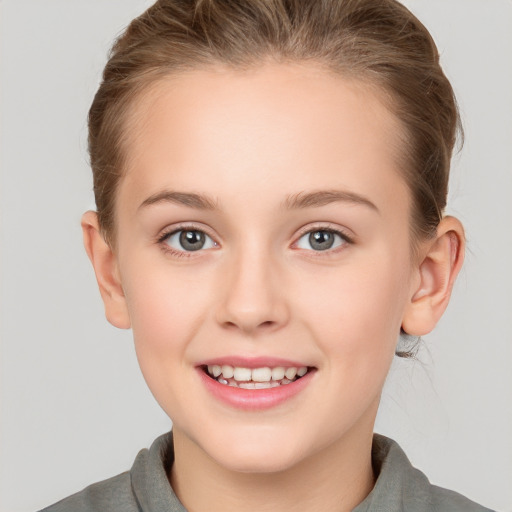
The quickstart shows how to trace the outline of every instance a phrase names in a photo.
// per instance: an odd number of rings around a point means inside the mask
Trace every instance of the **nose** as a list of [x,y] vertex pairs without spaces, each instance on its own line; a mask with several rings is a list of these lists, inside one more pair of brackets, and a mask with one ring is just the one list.
[[221,277],[222,281],[220,288],[222,292],[217,308],[217,321],[223,328],[238,329],[247,335],[256,335],[261,332],[269,333],[279,329],[287,323],[289,316],[289,309],[285,298],[287,293],[277,263],[273,261],[268,252],[261,250],[253,250],[246,246],[240,254],[225,266],[229,266]]

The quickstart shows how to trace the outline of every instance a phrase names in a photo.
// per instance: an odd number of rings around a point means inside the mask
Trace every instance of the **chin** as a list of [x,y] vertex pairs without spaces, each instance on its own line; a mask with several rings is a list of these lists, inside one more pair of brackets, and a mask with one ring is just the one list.
[[259,432],[257,430],[252,432],[239,432],[238,435],[212,436],[202,448],[217,464],[231,471],[243,473],[273,473],[287,470],[299,463],[303,456],[301,448],[302,443],[297,442],[297,438],[293,439],[293,433],[287,432],[285,436],[275,432]]
[[216,457],[216,462],[226,469],[233,472],[259,474],[273,473],[285,471],[296,465],[298,461],[296,452],[292,457],[287,454],[277,453],[270,455],[259,453],[253,451],[242,450],[236,453],[231,450],[230,456]]

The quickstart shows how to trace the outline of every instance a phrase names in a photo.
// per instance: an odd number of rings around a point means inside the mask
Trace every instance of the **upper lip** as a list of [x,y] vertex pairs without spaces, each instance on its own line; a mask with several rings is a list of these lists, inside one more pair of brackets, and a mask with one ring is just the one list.
[[277,357],[264,356],[254,357],[232,356],[227,356],[223,357],[218,357],[201,361],[196,365],[201,367],[211,365],[229,365],[235,367],[255,369],[253,368],[271,367],[303,367],[312,366],[305,363]]

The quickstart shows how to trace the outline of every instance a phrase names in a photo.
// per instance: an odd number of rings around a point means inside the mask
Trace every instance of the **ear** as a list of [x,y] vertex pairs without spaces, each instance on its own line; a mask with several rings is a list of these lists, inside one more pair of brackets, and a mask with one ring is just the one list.
[[125,297],[121,283],[117,260],[110,246],[105,240],[100,230],[97,213],[92,211],[87,211],[82,217],[81,223],[83,234],[83,240],[86,251],[94,269],[100,292],[102,298],[104,303],[106,318],[113,325],[119,328],[127,329],[131,326]]
[[429,333],[436,325],[448,305],[454,283],[463,263],[465,246],[465,240],[464,231],[461,223],[453,217],[447,216],[442,219],[438,227],[435,239],[426,241],[422,246],[417,270],[418,274],[411,291],[411,297],[407,305],[402,322],[402,329],[407,333],[414,336],[420,336]]

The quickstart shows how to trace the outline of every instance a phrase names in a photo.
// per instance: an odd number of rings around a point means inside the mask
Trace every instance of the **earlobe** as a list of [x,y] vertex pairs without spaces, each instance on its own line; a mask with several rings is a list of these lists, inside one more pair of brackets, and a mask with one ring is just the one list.
[[130,320],[119,273],[117,261],[111,247],[105,240],[100,230],[98,220],[97,213],[92,211],[87,211],[82,217],[81,223],[83,234],[83,240],[86,251],[94,269],[101,296],[103,300],[107,319],[111,324],[119,328],[126,329],[130,328]]
[[442,219],[438,227],[435,239],[427,241],[423,244],[420,260],[417,271],[417,278],[414,283],[411,292],[411,297],[406,307],[402,323],[402,328],[406,333],[416,336],[425,335],[433,329],[441,317],[448,305],[454,283],[463,263],[465,244],[464,230],[460,222],[453,217],[447,216]]

